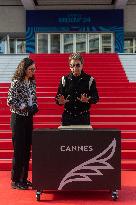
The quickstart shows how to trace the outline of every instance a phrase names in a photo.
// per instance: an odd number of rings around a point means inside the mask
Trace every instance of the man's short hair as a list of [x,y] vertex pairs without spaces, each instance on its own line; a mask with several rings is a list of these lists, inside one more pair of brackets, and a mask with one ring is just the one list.
[[69,62],[72,60],[80,60],[82,65],[83,63],[83,58],[80,53],[73,53],[71,54],[70,54],[69,58]]

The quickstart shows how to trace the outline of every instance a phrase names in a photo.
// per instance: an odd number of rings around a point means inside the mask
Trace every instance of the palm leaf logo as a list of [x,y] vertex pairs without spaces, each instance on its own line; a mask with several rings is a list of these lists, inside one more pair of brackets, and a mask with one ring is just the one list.
[[116,141],[115,138],[114,138],[110,145],[104,150],[100,153],[94,157],[86,161],[72,169],[71,171],[66,174],[60,183],[58,190],[62,190],[62,189],[66,184],[71,183],[77,181],[75,182],[79,182],[83,181],[86,182],[90,182],[93,180],[89,177],[92,175],[103,175],[101,171],[99,170],[104,169],[106,170],[110,169],[114,169],[107,161],[112,158],[115,152],[116,145]]

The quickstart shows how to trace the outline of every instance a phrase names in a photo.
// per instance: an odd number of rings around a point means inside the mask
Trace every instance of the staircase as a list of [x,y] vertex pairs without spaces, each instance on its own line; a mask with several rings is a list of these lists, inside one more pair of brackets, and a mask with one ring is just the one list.
[[[91,111],[91,120],[93,128],[116,128],[121,130],[122,154],[122,170],[136,170],[136,82],[131,83],[128,79],[117,54],[83,54],[85,62],[84,67],[84,71],[91,74],[96,80],[99,94],[100,98],[100,102],[92,106]],[[58,84],[60,80],[61,76],[69,73],[68,60],[68,54],[31,54],[30,57],[34,59],[36,63],[37,68],[36,72],[37,92],[39,106],[39,110],[38,114],[34,117],[34,128],[57,128],[60,124],[61,119],[61,115],[63,108],[55,104],[55,100],[54,100],[57,90]],[[0,119],[0,170],[11,170],[11,160],[13,153],[12,149],[11,136],[11,132],[9,124],[10,122],[10,113],[9,109],[6,105],[7,94],[9,83],[0,83],[0,96],[1,100]]]
[[28,55],[26,54],[17,54],[19,55],[11,54],[7,54],[3,55],[0,55],[0,84],[1,82],[8,83],[11,81],[12,75],[16,68],[19,63],[23,58],[28,57]]

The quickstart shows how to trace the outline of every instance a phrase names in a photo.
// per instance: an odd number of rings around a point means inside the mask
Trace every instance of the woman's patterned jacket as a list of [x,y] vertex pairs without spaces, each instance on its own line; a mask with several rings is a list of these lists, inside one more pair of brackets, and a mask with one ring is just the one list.
[[[7,103],[10,107],[11,112],[24,116],[28,116],[28,112],[27,108],[29,104],[30,98],[30,94],[32,97],[32,104],[36,104],[37,105],[36,88],[36,86],[35,81],[29,81],[29,83],[28,85],[25,81],[13,80],[9,89],[8,94]],[[22,107],[24,107],[27,109],[22,109]]]

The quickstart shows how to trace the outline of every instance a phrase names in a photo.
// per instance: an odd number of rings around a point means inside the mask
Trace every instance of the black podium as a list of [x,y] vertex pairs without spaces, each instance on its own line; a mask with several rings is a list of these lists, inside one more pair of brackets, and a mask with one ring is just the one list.
[[117,190],[121,189],[121,142],[120,131],[115,129],[66,129],[62,130],[56,129],[37,129],[33,131],[32,160],[32,177],[33,189],[37,189],[36,196],[37,200],[40,201],[40,195],[43,190],[57,190],[61,191],[68,190],[76,191],[81,190],[112,190],[112,197],[114,200],[118,198]]

